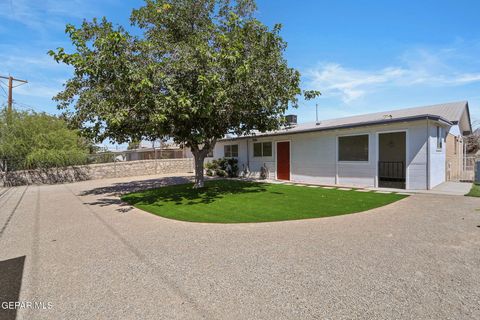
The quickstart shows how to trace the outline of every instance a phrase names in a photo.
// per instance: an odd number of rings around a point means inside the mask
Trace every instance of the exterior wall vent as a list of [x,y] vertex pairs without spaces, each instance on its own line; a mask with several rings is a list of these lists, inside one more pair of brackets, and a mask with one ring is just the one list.
[[293,126],[297,125],[297,115],[286,115],[285,118],[286,118],[286,122],[287,126]]

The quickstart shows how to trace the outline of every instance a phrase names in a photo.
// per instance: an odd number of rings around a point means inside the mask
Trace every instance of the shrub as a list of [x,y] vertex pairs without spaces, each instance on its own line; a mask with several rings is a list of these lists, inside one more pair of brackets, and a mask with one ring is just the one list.
[[213,176],[214,172],[213,170],[209,169],[206,170],[206,175],[209,176]]
[[238,170],[239,172],[238,164],[238,160],[234,158],[231,158],[227,160],[227,165],[226,170],[229,177],[238,177]]
[[205,163],[204,165],[205,169],[213,171],[217,169],[218,169],[218,163],[217,165],[216,160],[213,160],[213,161]]
[[0,161],[5,160],[9,171],[29,169],[43,169],[55,167],[62,167],[76,165],[86,164],[89,151],[94,148],[93,144],[81,137],[76,130],[72,130],[64,118],[41,113],[26,111],[14,111],[10,113],[6,111],[0,111]]
[[84,151],[76,150],[57,150],[41,149],[37,149],[29,154],[25,160],[26,168],[31,169],[37,168],[42,169],[56,167],[64,167],[68,166],[79,165],[87,163],[87,156]]
[[220,158],[207,163],[203,166],[207,169],[206,173],[208,176],[210,171],[213,176],[214,172],[217,176],[224,177],[238,177],[238,160],[234,158]]
[[225,177],[227,176],[227,172],[226,171],[221,169],[217,169],[215,172],[217,176],[221,177]]

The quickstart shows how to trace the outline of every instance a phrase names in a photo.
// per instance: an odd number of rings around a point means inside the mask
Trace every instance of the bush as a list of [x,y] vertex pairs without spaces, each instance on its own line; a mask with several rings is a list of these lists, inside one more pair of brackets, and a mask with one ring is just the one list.
[[215,172],[217,176],[221,177],[225,177],[227,176],[227,172],[226,171],[221,169],[217,169]]
[[10,113],[6,111],[0,111],[0,164],[4,160],[7,164],[8,170],[11,171],[29,169],[42,169],[86,164],[88,153],[94,147],[90,142],[80,137],[77,131],[69,128],[67,121],[63,118],[42,113],[38,113],[26,111],[14,111]]
[[204,164],[205,169],[212,171],[213,169],[213,171],[217,169],[218,169],[218,163],[217,165],[216,160],[211,161],[213,162],[208,162]]
[[207,168],[206,173],[207,176],[213,176],[214,172],[213,170]]
[[210,171],[211,174],[215,173],[217,176],[224,177],[228,176],[229,177],[238,177],[238,160],[234,158],[222,158],[211,161],[205,164],[206,170],[208,176]]
[[33,169],[37,168],[42,169],[56,167],[64,167],[84,164],[87,163],[87,156],[85,152],[77,150],[57,150],[41,149],[37,149],[29,154],[26,159],[25,164],[27,169]]

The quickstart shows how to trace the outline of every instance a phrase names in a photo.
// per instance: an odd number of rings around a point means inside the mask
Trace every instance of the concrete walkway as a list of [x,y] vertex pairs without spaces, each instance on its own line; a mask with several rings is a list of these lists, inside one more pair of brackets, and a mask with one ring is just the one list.
[[377,188],[369,187],[365,189],[376,191],[402,192],[412,194],[427,194],[446,195],[459,196],[463,196],[469,192],[472,186],[472,182],[449,182],[451,181],[442,183],[430,190],[426,190],[408,189],[409,190],[386,188]]
[[[85,182],[65,185],[20,187],[11,189],[0,198],[0,298],[51,303],[51,309],[37,310],[29,308],[18,310],[17,319],[403,319],[480,319],[480,271],[480,199],[428,194],[415,195],[385,207],[362,213],[319,219],[271,223],[226,225],[192,223],[169,220],[140,211],[120,202],[117,194],[127,191],[186,181],[186,177],[165,177],[158,179],[136,178]],[[0,319],[12,319],[13,314],[0,309]]]
[[472,186],[472,182],[445,182],[433,188],[431,193],[443,194],[458,195],[463,195],[467,194],[470,190]]
[[[405,189],[385,188],[378,188],[365,186],[339,185],[323,184],[321,185],[305,184],[293,182],[287,181],[289,182],[274,180],[262,180],[269,183],[278,184],[286,184],[302,186],[308,185],[309,186],[314,186],[332,189],[332,188],[340,190],[350,190],[354,189],[359,190],[373,191],[381,193],[393,193],[408,194],[408,195],[421,193],[428,194],[448,195],[463,196],[469,192],[472,186],[472,182],[444,182],[430,190]],[[250,179],[253,181],[257,181],[258,180]]]

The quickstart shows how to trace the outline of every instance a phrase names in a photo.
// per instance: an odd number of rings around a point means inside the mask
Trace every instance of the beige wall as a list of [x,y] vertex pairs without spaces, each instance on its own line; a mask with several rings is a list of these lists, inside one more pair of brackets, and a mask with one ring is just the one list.
[[161,160],[150,160],[121,162],[89,165],[41,170],[30,170],[9,172],[8,174],[0,177],[0,184],[11,186],[33,184],[49,184],[66,183],[86,180],[97,179],[160,174],[168,174],[193,172],[193,159],[163,159]]
[[454,135],[449,133],[446,138],[446,181],[453,181],[462,179],[463,175],[463,150],[464,146],[462,137],[458,137]]

